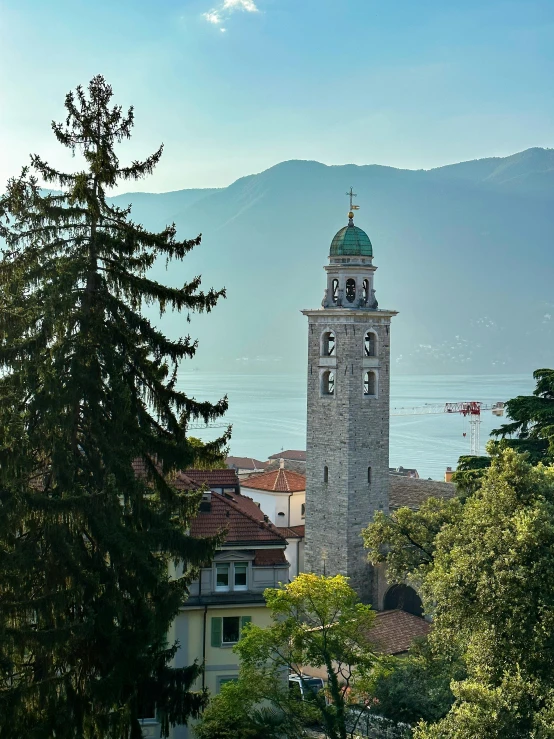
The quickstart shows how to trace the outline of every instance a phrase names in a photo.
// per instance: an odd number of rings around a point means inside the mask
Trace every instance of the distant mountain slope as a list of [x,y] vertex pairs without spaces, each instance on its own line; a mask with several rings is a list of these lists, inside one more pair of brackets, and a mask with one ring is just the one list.
[[347,200],[344,194],[351,183],[358,194],[356,223],[367,231],[374,245],[377,295],[381,306],[401,311],[394,321],[392,351],[397,372],[453,373],[527,371],[544,364],[554,366],[554,150],[532,149],[509,157],[475,160],[428,171],[409,171],[374,165],[327,166],[313,161],[287,161],[215,191],[186,191],[134,198],[134,217],[159,227],[174,219],[183,238],[203,232],[203,244],[178,267],[171,270],[170,280],[201,273],[206,285],[227,286],[228,298],[211,316],[194,318],[191,327],[172,318],[172,332],[190,332],[201,339],[198,365],[230,369],[303,370],[306,356],[306,324],[299,310],[320,305],[324,284],[324,266],[333,234],[346,223]]
[[307,325],[299,310],[320,306],[325,280],[323,269],[333,236],[345,223],[348,204],[345,192],[352,185],[358,194],[356,223],[370,234],[375,253],[377,298],[382,307],[400,310],[392,329],[392,354],[395,372],[454,373],[527,372],[539,366],[554,366],[554,151],[535,148],[510,156],[465,162],[427,171],[402,170],[376,165],[327,166],[313,161],[285,161],[259,174],[243,177],[226,188],[180,191],[160,194],[130,193],[113,198],[121,207],[133,202],[133,218],[153,229],[175,221],[180,239],[203,234],[202,245],[166,274],[162,264],[155,266],[155,275],[176,284],[202,273],[204,286],[227,286],[228,296],[210,316],[164,318],[165,325],[172,334],[189,334],[200,339],[200,348],[194,367],[230,371],[305,371]]

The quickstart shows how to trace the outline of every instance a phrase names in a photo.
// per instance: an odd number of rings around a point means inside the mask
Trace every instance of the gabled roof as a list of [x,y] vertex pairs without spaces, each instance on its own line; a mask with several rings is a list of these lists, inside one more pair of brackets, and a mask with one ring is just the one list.
[[455,485],[451,483],[400,476],[391,474],[389,477],[390,484],[389,505],[391,509],[396,509],[402,507],[408,507],[414,509],[419,508],[424,501],[431,497],[450,499],[455,497],[457,493]]
[[400,610],[392,610],[390,611],[378,612],[372,626],[367,635],[369,639],[379,653],[390,655],[397,655],[407,652],[415,639],[427,637],[431,627],[429,623],[422,618]]
[[243,482],[243,487],[257,490],[283,492],[296,492],[305,491],[306,487],[306,479],[304,475],[281,468],[280,469],[258,475],[251,476]]
[[226,463],[229,468],[254,471],[263,470],[267,463],[253,458],[244,457],[228,456],[226,459]]
[[306,450],[286,450],[269,456],[268,459],[283,459],[295,461],[306,461]]
[[228,468],[222,469],[207,470],[189,469],[184,470],[182,474],[194,481],[199,485],[205,485],[208,487],[239,487],[239,479],[235,470]]
[[284,536],[288,539],[301,539],[305,537],[305,525],[296,525],[298,526],[286,527],[277,527],[278,531]]
[[241,500],[245,496],[238,495],[222,494],[211,492],[209,503],[209,510],[199,511],[198,515],[191,521],[190,531],[193,537],[210,537],[225,531],[224,543],[228,544],[247,545],[258,543],[274,544],[283,548],[286,544],[286,540],[273,524],[264,520],[264,515],[251,499]]

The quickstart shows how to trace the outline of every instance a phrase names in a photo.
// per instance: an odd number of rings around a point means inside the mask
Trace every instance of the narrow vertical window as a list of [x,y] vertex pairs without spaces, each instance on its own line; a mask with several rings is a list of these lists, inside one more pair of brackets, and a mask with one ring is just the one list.
[[216,591],[229,591],[229,575],[230,565],[227,563],[223,564],[216,564]]
[[353,302],[355,298],[356,294],[356,283],[353,278],[349,278],[346,282],[346,286],[345,295],[347,302]]
[[325,371],[322,376],[322,384],[321,391],[323,395],[334,395],[335,389],[335,377],[334,372],[330,371]]
[[321,350],[322,356],[335,356],[336,348],[336,340],[334,332],[328,331],[323,334],[322,341],[322,345]]
[[324,466],[324,473],[323,478],[325,483],[328,483],[328,466]]
[[367,480],[368,484],[371,484],[372,480],[372,470],[371,466],[368,466],[367,471]]
[[367,357],[375,357],[377,353],[376,350],[376,344],[377,342],[375,333],[371,331],[367,331],[364,336],[364,355]]
[[332,284],[332,297],[333,303],[337,304],[338,302],[338,295],[339,283],[338,279],[333,279]]
[[372,397],[376,396],[376,377],[375,372],[369,371],[364,374],[363,389],[364,396]]
[[362,293],[363,305],[366,305],[368,301],[369,297],[369,281],[368,279],[364,279],[362,285]]

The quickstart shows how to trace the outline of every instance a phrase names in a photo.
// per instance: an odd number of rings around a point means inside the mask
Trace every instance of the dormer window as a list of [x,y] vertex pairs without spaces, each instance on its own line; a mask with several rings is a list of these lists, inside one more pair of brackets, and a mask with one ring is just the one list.
[[248,567],[247,563],[234,563],[234,590],[237,591],[243,590],[247,590],[247,573]]
[[215,590],[218,592],[224,592],[229,591],[229,578],[230,564],[226,563],[216,564],[216,583]]

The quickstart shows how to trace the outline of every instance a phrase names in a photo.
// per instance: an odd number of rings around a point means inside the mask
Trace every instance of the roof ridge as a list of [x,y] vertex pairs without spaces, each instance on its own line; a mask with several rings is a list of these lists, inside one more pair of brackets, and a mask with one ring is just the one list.
[[262,528],[266,528],[277,535],[277,537],[285,541],[287,539],[279,533],[273,523],[268,526],[265,520],[259,521],[253,516],[236,504],[234,500],[212,490],[212,495],[217,495],[219,499],[232,508]]

